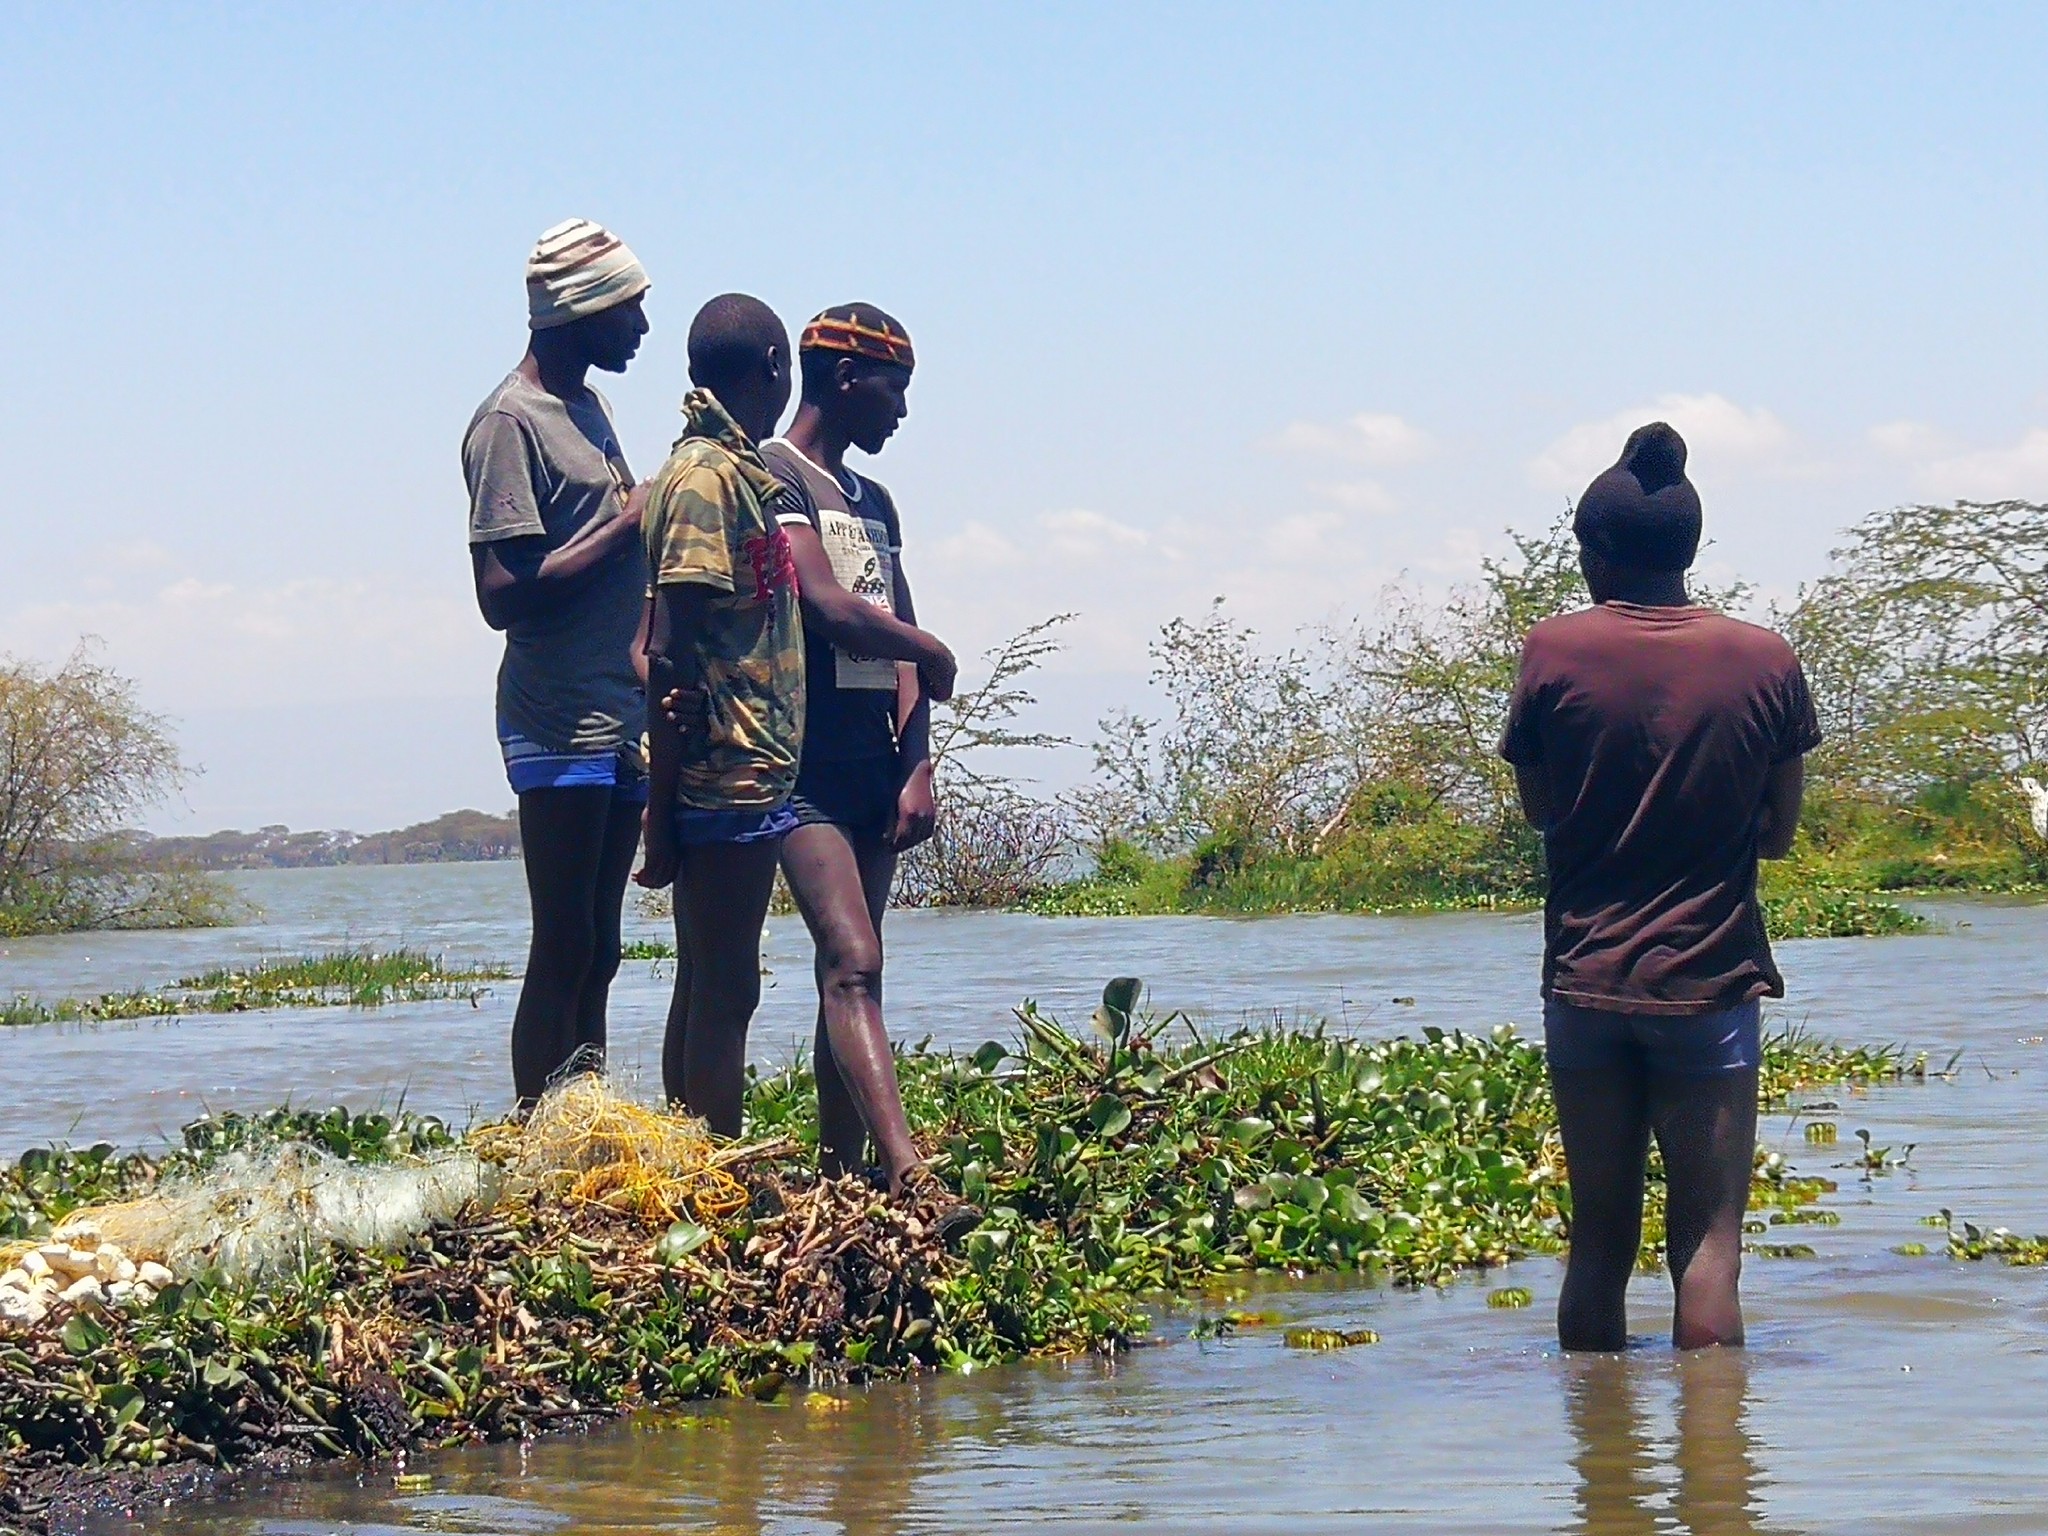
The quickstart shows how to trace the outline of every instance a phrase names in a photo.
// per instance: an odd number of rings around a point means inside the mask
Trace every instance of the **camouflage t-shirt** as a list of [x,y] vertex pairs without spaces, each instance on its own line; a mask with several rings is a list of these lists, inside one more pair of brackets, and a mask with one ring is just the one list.
[[804,721],[804,651],[797,590],[788,540],[768,505],[780,487],[749,440],[708,391],[695,390],[684,400],[685,432],[652,484],[643,515],[643,534],[655,586],[694,584],[714,589],[702,611],[706,621],[671,657],[680,686],[702,690],[705,709],[684,731],[677,799],[686,807],[705,810],[772,809],[787,799],[796,779]]

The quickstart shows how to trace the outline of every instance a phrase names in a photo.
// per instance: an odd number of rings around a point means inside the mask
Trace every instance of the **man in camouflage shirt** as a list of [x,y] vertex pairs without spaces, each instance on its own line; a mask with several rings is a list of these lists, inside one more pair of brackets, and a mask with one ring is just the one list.
[[756,298],[729,294],[708,303],[692,323],[688,345],[693,390],[684,402],[685,433],[650,487],[642,520],[653,590],[649,653],[650,802],[645,829],[646,861],[637,881],[650,889],[672,884],[679,960],[662,1061],[665,1093],[728,1137],[740,1133],[746,1035],[759,998],[760,941],[782,837],[796,822],[786,805],[797,776],[804,716],[804,652],[790,544],[769,506],[780,485],[754,447],[772,434],[791,393],[789,342],[780,321]]

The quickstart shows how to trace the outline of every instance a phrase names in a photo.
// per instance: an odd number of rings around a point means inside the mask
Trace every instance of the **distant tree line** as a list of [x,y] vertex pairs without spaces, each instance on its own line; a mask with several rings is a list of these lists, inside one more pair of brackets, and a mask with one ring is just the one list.
[[146,866],[229,870],[484,861],[518,858],[520,846],[516,817],[464,809],[398,830],[367,834],[344,831],[293,831],[279,824],[251,831],[225,830],[202,836],[155,837],[135,833],[127,834],[137,859]]
[[[996,729],[966,733],[938,774],[952,831],[906,862],[910,896],[943,905],[1042,903],[1080,885],[1080,902],[1047,910],[1273,909],[1482,904],[1541,897],[1541,843],[1520,817],[1511,773],[1495,752],[1524,636],[1533,623],[1587,601],[1568,522],[1483,563],[1480,580],[1437,599],[1398,585],[1369,614],[1305,631],[1278,651],[1216,604],[1199,618],[1172,620],[1150,647],[1162,713],[1116,712],[1100,724],[1089,784],[1051,801],[987,773],[982,747],[1047,743],[1008,728],[1028,697],[1019,679],[1052,649],[1051,621],[996,654],[996,682],[963,693],[954,710]],[[1811,762],[1808,809],[1793,864],[1773,879],[1838,890],[2025,889],[2048,883],[2048,843],[2033,827],[2023,781],[2048,777],[2048,505],[2011,501],[1894,508],[1865,518],[1793,604],[1756,615],[1788,635],[1802,654],[1828,738]],[[1754,607],[1749,587],[1696,588],[1696,600],[1738,614]],[[1138,903],[1095,904],[1105,887],[1140,890]]]
[[[1081,790],[1050,797],[1000,768],[1002,751],[1074,745],[1025,728],[1031,674],[1057,651],[1065,614],[1040,622],[988,655],[988,679],[934,711],[933,744],[943,811],[936,836],[902,861],[899,896],[908,904],[1077,910],[1263,910],[1486,904],[1541,896],[1541,853],[1495,750],[1523,636],[1533,623],[1586,601],[1567,524],[1483,564],[1479,580],[1438,599],[1397,585],[1370,614],[1305,631],[1277,652],[1219,605],[1166,625],[1151,646],[1160,713],[1114,712],[1091,742],[1095,773]],[[2048,505],[2013,501],[1891,508],[1856,524],[1822,576],[1764,618],[1791,637],[1805,662],[1827,737],[1810,762],[1808,806],[1794,860],[1771,877],[1821,891],[2012,890],[2048,886],[2048,847],[2022,789],[2048,777]],[[192,924],[223,920],[228,904],[205,870],[513,858],[520,852],[515,819],[466,810],[386,833],[292,832],[283,827],[163,839],[120,829],[177,789],[185,774],[166,721],[141,708],[130,685],[83,648],[55,669],[0,658],[0,934],[86,927]],[[1741,612],[1751,594],[1742,585],[1696,593],[1708,604]]]

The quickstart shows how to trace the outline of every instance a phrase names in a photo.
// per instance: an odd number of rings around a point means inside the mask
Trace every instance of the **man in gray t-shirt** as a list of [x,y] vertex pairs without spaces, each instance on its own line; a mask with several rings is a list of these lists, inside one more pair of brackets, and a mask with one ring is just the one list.
[[[575,782],[602,782],[610,758],[624,750],[636,764],[643,707],[631,649],[643,603],[645,576],[633,542],[621,538],[627,520],[621,488],[632,483],[603,397],[586,386],[580,398],[561,398],[514,370],[478,409],[464,443],[464,467],[471,490],[470,542],[473,548],[514,540],[537,540],[530,553],[560,560],[594,544],[594,559],[579,580],[564,584],[557,603],[510,617],[504,626],[506,648],[498,679],[496,718],[514,791]],[[574,778],[580,758],[600,758]]]
[[534,925],[529,960],[511,1033],[515,1087],[521,1106],[530,1106],[571,1061],[603,1052],[608,989],[619,963],[621,906],[646,800],[638,633],[646,589],[637,500],[605,400],[585,382],[590,368],[622,373],[645,334],[646,273],[616,235],[582,219],[545,232],[527,264],[530,345],[518,365],[478,408],[464,437],[462,455],[470,502],[469,536],[477,601],[487,623],[507,638],[497,684],[497,729],[518,811]]

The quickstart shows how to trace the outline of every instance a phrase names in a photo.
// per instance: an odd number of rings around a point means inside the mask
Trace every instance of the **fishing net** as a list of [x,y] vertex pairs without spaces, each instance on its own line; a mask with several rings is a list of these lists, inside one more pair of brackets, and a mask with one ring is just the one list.
[[168,1178],[151,1193],[137,1200],[79,1209],[57,1226],[55,1237],[90,1233],[139,1259],[153,1259],[181,1276],[212,1267],[232,1277],[253,1279],[294,1270],[334,1245],[358,1250],[397,1247],[434,1225],[452,1221],[468,1207],[492,1204],[496,1172],[468,1150],[386,1163],[350,1163],[304,1143],[233,1152],[193,1176]]
[[599,1207],[653,1225],[667,1226],[689,1215],[706,1224],[731,1217],[747,1207],[748,1191],[727,1169],[749,1153],[742,1148],[717,1149],[702,1121],[638,1104],[593,1073],[565,1079],[543,1096],[526,1120],[482,1127],[469,1140],[479,1156],[503,1169],[503,1200],[531,1204],[558,1201],[571,1211]]

